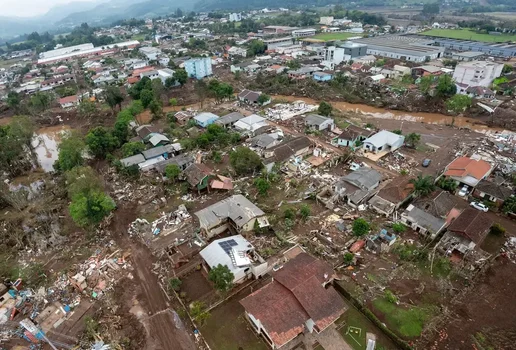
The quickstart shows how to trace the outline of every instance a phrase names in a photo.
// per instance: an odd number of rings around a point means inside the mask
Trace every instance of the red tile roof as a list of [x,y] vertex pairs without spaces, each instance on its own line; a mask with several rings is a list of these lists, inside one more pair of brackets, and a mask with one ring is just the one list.
[[346,310],[343,300],[332,287],[324,288],[323,283],[330,280],[333,273],[332,266],[303,252],[285,264],[283,268],[273,274],[274,280],[266,286],[246,297],[240,302],[249,314],[259,320],[278,348],[285,344],[304,331],[305,323],[309,319],[313,320],[318,331],[322,330],[337,320]]
[[467,208],[454,220],[448,228],[448,232],[449,231],[459,234],[466,237],[470,239],[478,245],[483,241],[493,223],[487,214],[476,209],[471,208]]
[[133,77],[129,77],[127,80],[128,83],[131,84],[137,83],[140,79],[140,77],[139,76],[135,76]]
[[132,74],[133,78],[135,76],[140,76],[140,74],[146,72],[150,71],[155,70],[155,68],[151,66],[150,67],[146,67],[139,69],[134,70]]
[[462,177],[469,176],[473,177],[478,180],[480,180],[488,174],[491,169],[491,165],[487,162],[483,160],[474,160],[468,157],[459,157],[453,161],[448,165],[446,170],[444,174],[445,176]]
[[77,96],[75,95],[71,96],[70,96],[62,98],[59,101],[60,104],[73,103],[77,102],[78,100]]

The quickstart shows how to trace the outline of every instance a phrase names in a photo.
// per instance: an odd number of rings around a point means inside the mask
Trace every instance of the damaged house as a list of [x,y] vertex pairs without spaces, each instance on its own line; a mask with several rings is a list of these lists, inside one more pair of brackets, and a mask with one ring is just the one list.
[[206,272],[219,265],[227,266],[234,276],[232,283],[237,284],[251,278],[257,279],[267,273],[268,269],[268,263],[258,254],[253,246],[241,235],[236,235],[215,240],[211,243],[199,253],[203,260],[203,266]]
[[308,137],[304,136],[301,136],[293,138],[284,141],[276,146],[264,150],[263,155],[265,159],[264,164],[268,171],[270,171],[276,163],[282,163],[288,160],[292,157],[298,157],[302,158],[310,153],[313,143]]
[[286,263],[281,269],[272,273],[273,278],[271,282],[240,301],[245,310],[245,315],[255,332],[262,336],[272,349],[293,348],[301,341],[299,336],[305,333],[319,333],[332,325],[347,309],[342,299],[332,286],[327,286],[333,281],[333,270],[330,265],[303,252]]
[[379,132],[368,138],[363,141],[363,149],[368,152],[376,153],[387,152],[385,153],[391,152],[403,146],[404,142],[404,136],[396,134],[386,130],[383,130]]
[[471,250],[480,245],[487,235],[493,223],[493,222],[486,213],[480,211],[472,208],[467,208],[452,222],[448,228],[446,233],[438,244],[449,254],[461,258]]
[[326,130],[332,130],[334,127],[334,120],[331,118],[315,114],[310,114],[305,117],[305,125],[308,129],[313,130],[321,131]]
[[410,227],[415,231],[419,233],[428,238],[433,239],[443,230],[446,225],[446,221],[445,220],[428,213],[411,204],[407,208],[401,215],[401,221],[405,224]]
[[456,181],[459,185],[459,187],[466,185],[475,188],[481,180],[487,178],[493,170],[493,166],[489,163],[483,160],[476,160],[469,157],[458,157],[449,164],[446,168],[443,175]]
[[355,208],[362,204],[374,194],[374,190],[378,187],[382,178],[381,174],[376,170],[369,168],[361,168],[343,177],[333,185],[333,191],[337,197],[338,200],[343,200],[349,205]]
[[349,125],[338,137],[332,140],[332,144],[343,147],[349,147],[353,149],[360,147],[359,145],[365,140],[372,135],[372,131],[353,125]]
[[199,192],[202,190],[207,188],[209,191],[209,185],[210,179],[214,176],[212,170],[204,164],[193,163],[187,168],[183,171],[182,176],[188,182],[191,187]]
[[268,227],[269,223],[267,217],[263,211],[242,195],[233,195],[193,214],[199,219],[200,227],[207,237],[211,238],[228,230],[233,231],[238,233],[250,231],[254,229],[256,223],[261,228]]
[[411,198],[414,190],[414,185],[410,182],[410,178],[406,176],[399,176],[391,181],[388,185],[383,188],[373,197],[368,202],[372,209],[376,210],[379,213],[388,216],[391,214]]

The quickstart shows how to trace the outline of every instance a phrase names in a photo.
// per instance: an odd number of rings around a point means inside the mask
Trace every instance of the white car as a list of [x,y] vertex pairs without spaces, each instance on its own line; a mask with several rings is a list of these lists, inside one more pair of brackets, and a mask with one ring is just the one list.
[[483,203],[475,202],[471,202],[470,205],[471,206],[476,209],[484,212],[488,212],[489,208],[485,205]]
[[462,187],[458,193],[459,196],[463,197],[467,195],[468,193],[468,188],[469,187],[465,186],[463,187]]

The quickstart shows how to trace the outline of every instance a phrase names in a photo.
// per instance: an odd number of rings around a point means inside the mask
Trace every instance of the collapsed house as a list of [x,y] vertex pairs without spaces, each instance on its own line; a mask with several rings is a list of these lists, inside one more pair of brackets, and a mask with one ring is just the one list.
[[378,171],[370,168],[361,168],[343,177],[333,185],[333,191],[337,196],[338,200],[344,201],[349,205],[355,208],[362,204],[374,194],[374,190],[379,186],[382,176]]
[[414,185],[410,182],[410,178],[406,176],[399,176],[391,181],[388,185],[383,188],[373,197],[368,202],[372,209],[376,210],[377,212],[386,216],[391,214],[411,198],[414,190]]
[[242,195],[233,195],[193,214],[199,219],[200,227],[208,239],[213,237],[228,230],[239,233],[253,230],[256,224],[261,228],[268,227],[269,223],[267,217],[263,211]]

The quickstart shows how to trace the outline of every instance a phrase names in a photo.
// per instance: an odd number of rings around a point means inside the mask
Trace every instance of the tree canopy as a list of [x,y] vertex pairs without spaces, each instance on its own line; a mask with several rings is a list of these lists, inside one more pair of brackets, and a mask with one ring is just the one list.
[[411,179],[410,181],[414,186],[414,193],[416,196],[423,197],[428,195],[434,191],[435,189],[434,177],[428,175],[424,176],[420,174],[415,179]]
[[230,153],[230,161],[231,165],[235,171],[239,175],[247,175],[252,174],[258,171],[262,168],[262,162],[260,157],[254,152],[248,148],[239,146],[236,150]]
[[333,108],[331,104],[327,102],[323,101],[319,104],[318,113],[324,116],[329,116],[331,113]]
[[103,127],[97,127],[90,130],[86,136],[85,140],[88,147],[90,151],[96,158],[103,159],[105,158],[107,154],[118,148],[119,142],[115,136],[107,129]]
[[354,235],[359,237],[364,235],[368,233],[370,229],[370,225],[365,219],[361,218],[358,218],[353,222],[352,229]]
[[224,265],[219,264],[210,270],[208,274],[209,280],[214,283],[216,289],[220,291],[225,292],[231,289],[233,283],[234,277],[233,273],[229,269],[228,267]]
[[58,158],[54,167],[59,170],[64,171],[68,171],[76,167],[82,166],[84,162],[83,153],[86,147],[86,146],[81,136],[77,133],[71,133],[65,136],[64,136],[58,147],[59,151]]
[[448,110],[452,112],[457,114],[463,112],[472,105],[472,100],[470,96],[460,94],[456,94],[450,98],[446,101],[446,106]]

